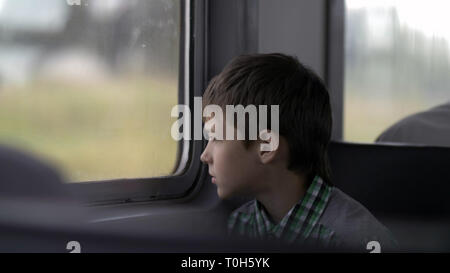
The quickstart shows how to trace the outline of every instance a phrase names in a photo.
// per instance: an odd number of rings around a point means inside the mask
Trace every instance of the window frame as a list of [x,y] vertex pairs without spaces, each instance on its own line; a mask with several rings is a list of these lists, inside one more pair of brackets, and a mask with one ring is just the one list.
[[[91,205],[111,204],[135,202],[141,202],[181,198],[198,188],[197,182],[204,171],[199,160],[192,160],[200,157],[204,146],[203,140],[182,140],[178,142],[177,157],[174,167],[173,174],[163,176],[143,178],[133,178],[67,183],[72,193]],[[205,55],[204,51],[206,10],[204,1],[198,0],[181,0],[180,19],[180,52],[178,102],[187,105],[192,109],[194,96],[201,96],[205,85]],[[195,123],[191,119],[191,127]]]
[[326,1],[325,28],[325,48],[324,52],[325,56],[325,79],[330,91],[330,101],[332,108],[333,119],[332,140],[337,141],[343,141],[343,131],[344,92],[344,67],[345,69],[344,63],[345,21],[345,0],[331,0]]

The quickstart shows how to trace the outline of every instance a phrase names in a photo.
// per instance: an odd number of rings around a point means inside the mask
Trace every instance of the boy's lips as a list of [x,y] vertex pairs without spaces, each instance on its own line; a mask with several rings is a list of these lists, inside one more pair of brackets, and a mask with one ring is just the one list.
[[211,176],[211,182],[214,183],[216,182],[216,178],[213,176]]
[[208,174],[212,177],[211,178],[212,183],[215,183],[216,182],[216,178],[210,173]]

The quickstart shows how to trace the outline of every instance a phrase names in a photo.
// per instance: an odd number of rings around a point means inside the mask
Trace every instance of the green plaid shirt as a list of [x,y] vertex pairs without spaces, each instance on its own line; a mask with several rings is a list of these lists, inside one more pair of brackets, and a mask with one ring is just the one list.
[[231,235],[245,236],[256,239],[277,239],[287,243],[314,241],[326,246],[329,245],[333,238],[334,232],[328,228],[317,223],[322,214],[326,206],[333,188],[325,183],[316,175],[303,198],[296,204],[278,224],[272,224],[261,203],[256,200],[249,202],[232,213],[228,222],[228,230]]

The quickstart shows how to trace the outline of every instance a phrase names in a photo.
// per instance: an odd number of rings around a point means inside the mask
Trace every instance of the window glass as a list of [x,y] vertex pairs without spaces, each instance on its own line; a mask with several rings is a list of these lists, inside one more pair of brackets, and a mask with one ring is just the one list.
[[60,167],[69,181],[89,181],[111,179],[147,177],[171,174],[176,160],[177,142],[171,138],[170,131],[173,120],[170,116],[170,109],[178,103],[178,80],[180,25],[180,0],[0,0],[0,143],[30,151]]
[[[366,142],[373,142],[388,128],[406,117],[448,103],[450,99],[450,40],[450,17],[448,13],[450,1],[433,0],[429,1],[413,0],[386,0],[380,1],[346,0],[346,9],[344,111],[344,139],[349,141]],[[392,139],[401,142],[413,139],[411,130],[421,131],[409,118],[408,124],[412,129],[401,131],[404,139]],[[450,114],[447,118],[439,120],[436,128],[446,126],[449,133]],[[422,130],[421,134],[426,134],[426,130]],[[441,134],[438,130],[432,134]]]

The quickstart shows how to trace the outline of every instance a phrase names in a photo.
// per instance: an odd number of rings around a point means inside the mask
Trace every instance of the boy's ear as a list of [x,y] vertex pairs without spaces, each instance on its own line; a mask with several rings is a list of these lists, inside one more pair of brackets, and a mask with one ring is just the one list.
[[258,148],[258,153],[261,163],[266,164],[272,162],[275,158],[276,156],[279,152],[279,135],[275,132],[266,129],[261,131],[259,137],[260,135],[260,144]]

